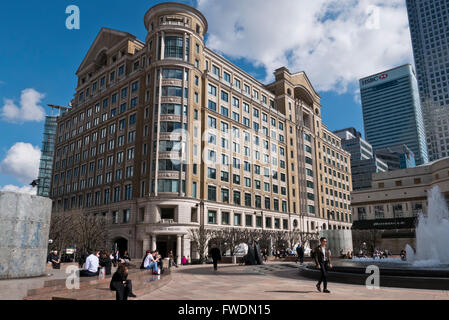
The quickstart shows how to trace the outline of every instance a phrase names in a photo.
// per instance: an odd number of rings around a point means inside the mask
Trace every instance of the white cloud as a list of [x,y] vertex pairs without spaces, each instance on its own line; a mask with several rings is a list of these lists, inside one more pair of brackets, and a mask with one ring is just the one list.
[[305,71],[317,90],[347,92],[350,87],[358,86],[358,79],[404,63],[412,62],[412,50],[405,1],[401,0],[241,0],[218,1],[214,0],[198,0],[198,7],[206,16],[210,23],[209,30],[208,47],[232,58],[244,58],[258,67],[263,66],[267,73],[265,81],[271,81],[274,70],[285,65],[293,72]]
[[10,148],[7,153],[6,156],[0,164],[0,173],[16,178],[19,181],[23,183],[30,183],[38,177],[39,166],[41,154],[40,148],[34,146],[28,143],[19,142]]
[[31,88],[30,89],[26,89],[21,92],[20,107],[16,105],[14,101],[10,99],[4,99],[4,104],[2,108],[1,115],[2,119],[9,122],[39,122],[45,120],[45,110],[40,104],[45,95]]
[[362,104],[360,92],[360,89],[356,89],[355,91],[354,89],[353,95],[355,103],[361,106]]
[[26,186],[20,187],[13,185],[7,185],[3,187],[0,187],[0,191],[9,192],[21,193],[35,195],[37,194],[37,188],[33,188],[32,186]]

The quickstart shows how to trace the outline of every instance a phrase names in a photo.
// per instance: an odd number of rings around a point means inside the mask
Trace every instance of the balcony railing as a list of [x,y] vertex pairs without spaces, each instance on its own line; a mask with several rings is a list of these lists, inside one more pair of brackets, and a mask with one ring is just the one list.
[[174,219],[161,219],[160,222],[160,224],[169,224],[167,225],[173,224],[175,223]]

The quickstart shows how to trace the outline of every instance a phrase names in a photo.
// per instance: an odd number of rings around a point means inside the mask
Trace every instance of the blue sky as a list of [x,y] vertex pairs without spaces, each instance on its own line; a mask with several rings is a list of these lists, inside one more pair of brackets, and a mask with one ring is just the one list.
[[[2,38],[0,46],[0,108],[4,107],[6,99],[11,100],[19,107],[22,90],[31,88],[44,95],[39,104],[43,106],[50,104],[68,105],[73,96],[76,82],[75,72],[102,26],[112,28],[135,34],[141,41],[145,39],[146,32],[143,22],[143,16],[150,7],[162,1],[73,0],[29,1],[3,1],[0,13],[0,27]],[[332,130],[352,126],[363,131],[361,106],[356,102],[357,74],[346,80],[346,90],[322,85],[328,91],[319,91],[322,99],[324,123]],[[6,185],[22,186],[26,184],[18,175],[9,172],[7,166],[2,168],[2,163],[11,147],[20,141],[40,148],[44,123],[29,121],[12,123],[0,118],[0,188]],[[213,0],[201,0],[200,5],[193,1],[178,1],[203,8],[208,19],[211,33],[215,32],[211,46],[221,52],[230,60],[262,81],[266,80],[273,72],[267,62],[255,60],[243,52],[236,52],[220,46],[217,40],[220,36],[219,31],[224,29],[225,19],[214,19],[215,15],[214,10],[209,10]],[[68,5],[78,5],[81,13],[81,30],[68,30],[65,26],[66,15],[65,10]],[[287,62],[292,66],[302,68],[291,72],[303,70],[308,73],[307,66],[292,60],[299,56],[292,53],[293,48],[289,49]],[[403,58],[397,58],[397,63],[410,62]],[[235,10],[231,7],[235,1],[229,0],[229,10]],[[363,70],[375,71],[380,65]],[[227,1],[219,1],[221,6],[226,6]],[[301,50],[306,50],[305,45],[301,44]],[[324,82],[316,75],[317,82]],[[333,0],[319,0],[324,2]],[[251,29],[245,25],[246,30]],[[271,0],[260,0],[267,2]]]

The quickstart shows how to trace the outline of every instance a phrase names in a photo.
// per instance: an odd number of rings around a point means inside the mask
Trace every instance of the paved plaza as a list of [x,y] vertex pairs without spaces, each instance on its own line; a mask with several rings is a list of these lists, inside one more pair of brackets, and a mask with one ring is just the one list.
[[313,300],[322,299],[345,300],[399,300],[444,299],[449,300],[449,291],[441,291],[394,288],[382,288],[378,290],[370,290],[363,286],[329,282],[330,294],[320,293],[315,289],[316,281],[303,278],[299,275],[297,267],[294,263],[271,263],[261,266],[235,266],[225,265],[219,266],[219,271],[215,273],[211,265],[181,267],[172,269],[172,281],[160,289],[154,294],[138,297],[139,300]]
[[[194,265],[171,269],[171,280],[165,285],[148,294],[140,295],[137,300],[317,300],[321,299],[342,300],[449,300],[449,291],[428,290],[393,288],[382,288],[378,290],[370,290],[364,286],[329,282],[329,288],[332,294],[318,293],[315,286],[316,281],[305,278],[299,275],[297,263],[268,262],[270,263],[260,266],[220,265],[218,271],[214,273],[212,265]],[[19,300],[25,297],[28,289],[42,287],[44,281],[62,279],[66,277],[65,270],[55,270],[48,269],[50,276],[28,279],[4,280],[0,281],[0,300]]]

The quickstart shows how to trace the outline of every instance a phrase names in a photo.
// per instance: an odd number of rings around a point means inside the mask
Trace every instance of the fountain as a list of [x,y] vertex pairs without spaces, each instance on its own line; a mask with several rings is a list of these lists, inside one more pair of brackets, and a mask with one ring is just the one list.
[[[416,228],[416,251],[408,244],[405,249],[407,258],[405,262],[398,258],[377,259],[369,258],[356,258],[352,260],[337,262],[330,274],[330,280],[347,283],[364,284],[368,275],[365,273],[367,266],[374,265],[379,267],[381,286],[449,290],[449,211],[446,202],[438,186],[434,186],[428,194],[428,211],[427,215],[421,212],[418,217],[418,222]],[[319,274],[312,264],[300,269],[301,274],[307,277],[316,278]]]
[[410,246],[407,246],[407,260],[415,266],[428,266],[449,265],[449,212],[446,201],[442,195],[438,186],[436,186],[430,191],[428,199],[428,216],[420,213],[416,230],[416,254]]

